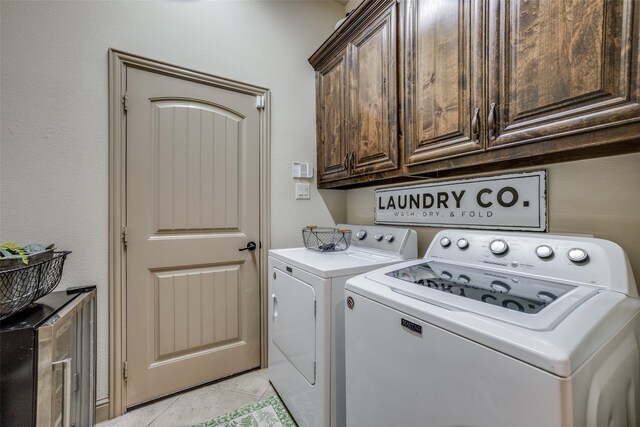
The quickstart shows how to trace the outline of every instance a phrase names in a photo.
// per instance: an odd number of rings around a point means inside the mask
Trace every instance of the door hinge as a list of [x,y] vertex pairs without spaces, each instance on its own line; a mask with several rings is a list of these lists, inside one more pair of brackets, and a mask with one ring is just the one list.
[[128,362],[126,361],[124,362],[123,363],[123,378],[125,381],[128,380]]
[[122,97],[122,101],[124,112],[126,113],[128,109],[128,96],[126,91]]
[[265,97],[262,95],[257,95],[256,100],[256,108],[259,110],[263,110],[265,106]]
[[122,230],[122,234],[121,236],[124,246],[127,246],[128,242],[128,229],[125,225]]

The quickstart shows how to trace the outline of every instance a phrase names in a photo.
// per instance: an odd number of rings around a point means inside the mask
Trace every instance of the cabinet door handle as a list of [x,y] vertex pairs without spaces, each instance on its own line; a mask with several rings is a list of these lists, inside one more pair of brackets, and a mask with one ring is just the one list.
[[497,130],[496,109],[496,105],[494,101],[490,106],[489,110],[489,114],[487,120],[489,132],[489,137],[491,141],[495,140],[497,136]]
[[349,169],[349,153],[348,153],[346,154],[345,154],[343,162],[344,169],[348,171]]
[[[71,413],[71,366],[72,358],[67,358],[59,361],[51,363],[54,370],[59,366],[62,366],[63,376],[63,383],[62,388],[63,394],[62,398],[63,402],[62,415],[62,427],[70,427],[71,423],[70,421]],[[54,384],[52,392],[55,393],[57,386]]]
[[478,129],[479,115],[480,110],[479,108],[475,108],[472,118],[471,125],[471,131],[474,142],[477,142],[479,139],[479,127]]
[[353,150],[350,154],[350,162],[349,160],[351,172],[352,174],[355,166],[354,161],[355,155],[354,157],[354,152]]

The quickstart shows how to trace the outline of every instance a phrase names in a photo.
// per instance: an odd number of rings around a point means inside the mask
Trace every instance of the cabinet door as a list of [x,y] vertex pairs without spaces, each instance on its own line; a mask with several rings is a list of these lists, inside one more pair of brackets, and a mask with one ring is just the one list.
[[[537,141],[595,131],[622,123],[640,119],[638,32],[639,2],[632,0],[489,0],[489,80],[488,112],[487,116],[490,148],[511,144]],[[615,128],[606,132],[606,138],[619,138],[625,135],[615,135]]]
[[347,133],[345,128],[347,63],[345,50],[316,71],[317,148],[318,168],[318,182],[326,182],[349,177],[348,161],[347,157],[348,149]]
[[396,4],[394,0],[388,9],[356,36],[350,45],[350,57],[349,124],[351,128],[350,148],[352,155],[352,176],[397,169],[398,163],[397,128],[396,41]]
[[483,40],[479,37],[482,13],[478,1],[407,0],[403,13],[404,30],[403,35],[405,68],[404,95],[405,115],[404,128],[405,163],[409,165],[462,154],[483,149],[484,138],[479,138],[484,127],[481,118],[484,113],[481,107],[482,73],[481,56]]

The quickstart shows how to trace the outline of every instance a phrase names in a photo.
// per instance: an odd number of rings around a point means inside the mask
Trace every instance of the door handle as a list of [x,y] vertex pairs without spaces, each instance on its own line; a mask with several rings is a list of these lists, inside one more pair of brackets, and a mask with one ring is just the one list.
[[496,110],[496,106],[495,102],[490,104],[489,113],[487,120],[488,127],[489,131],[489,137],[491,141],[495,140],[497,136],[497,125]]
[[349,154],[346,154],[344,157],[343,163],[344,169],[349,170]]
[[238,250],[241,251],[247,250],[251,251],[255,250],[257,246],[255,242],[251,241],[247,244],[247,246]]
[[351,173],[353,173],[354,167],[354,152],[353,150],[350,154],[349,159],[350,159],[349,161],[350,165]]
[[278,301],[275,293],[272,294],[273,305],[273,309],[272,318],[275,320],[278,316],[278,309],[277,311],[278,305]]
[[[67,358],[60,361],[55,362],[51,363],[54,370],[59,366],[63,367],[62,368],[63,374],[63,398],[62,421],[62,427],[70,427],[71,423],[70,422],[71,412],[70,414],[71,406],[71,358]],[[55,393],[56,386],[54,384],[53,392]]]
[[471,125],[471,131],[474,142],[477,142],[479,139],[479,129],[478,125],[479,119],[479,114],[480,110],[479,108],[475,108],[472,118]]

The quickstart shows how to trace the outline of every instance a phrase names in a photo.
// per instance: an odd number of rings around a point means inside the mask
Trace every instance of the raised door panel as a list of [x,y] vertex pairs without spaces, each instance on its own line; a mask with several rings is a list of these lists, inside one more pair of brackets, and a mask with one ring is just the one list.
[[480,137],[482,124],[480,118],[483,113],[481,106],[482,75],[481,56],[481,38],[477,36],[480,28],[481,12],[477,1],[408,0],[403,9],[405,77],[404,87],[405,93],[405,163],[409,165],[462,154],[483,149],[483,141]]
[[635,0],[490,0],[489,31],[489,91],[487,116],[490,148],[594,131],[619,124],[640,120],[638,55],[639,5]]
[[348,177],[349,173],[347,157],[348,144],[345,126],[346,102],[345,95],[347,72],[346,49],[327,63],[316,72],[317,114],[317,149],[319,176],[319,182],[331,181]]
[[397,126],[396,43],[396,5],[394,1],[387,10],[355,38],[350,45],[349,109],[350,141],[352,176],[398,169]]

